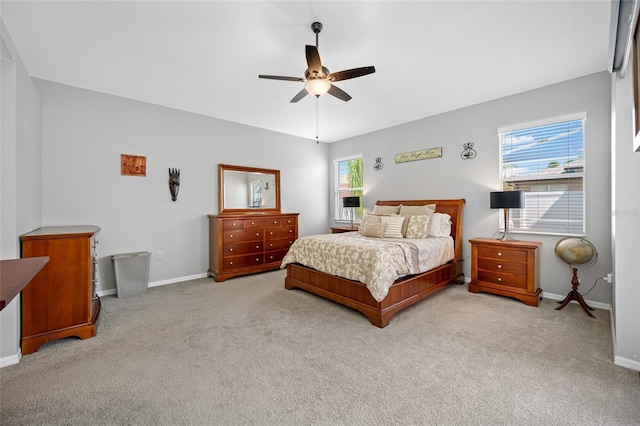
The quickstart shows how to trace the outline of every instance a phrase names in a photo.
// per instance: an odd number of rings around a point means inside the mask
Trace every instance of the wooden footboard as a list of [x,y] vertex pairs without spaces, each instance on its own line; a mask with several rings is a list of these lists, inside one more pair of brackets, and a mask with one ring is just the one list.
[[416,205],[436,204],[436,212],[446,213],[451,216],[452,227],[451,234],[454,239],[454,260],[444,265],[421,274],[404,277],[398,280],[390,287],[389,292],[383,301],[377,302],[364,284],[318,271],[298,264],[287,264],[287,276],[285,280],[285,289],[300,288],[359,311],[367,317],[372,324],[382,328],[388,325],[391,319],[396,313],[453,283],[464,283],[462,252],[462,210],[465,200],[459,198],[450,200],[422,200],[378,201],[377,205]]
[[285,289],[299,288],[357,310],[366,316],[372,324],[381,328],[387,326],[394,315],[401,310],[416,303],[452,283],[463,283],[462,261],[450,263],[424,273],[400,279],[390,287],[388,295],[381,302],[377,302],[364,284],[324,273],[298,264],[288,264],[287,269],[287,276],[285,280]]

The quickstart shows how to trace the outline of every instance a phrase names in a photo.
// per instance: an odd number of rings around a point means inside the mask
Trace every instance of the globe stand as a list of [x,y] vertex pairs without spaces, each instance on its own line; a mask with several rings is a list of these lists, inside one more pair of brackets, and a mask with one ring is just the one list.
[[588,311],[590,310],[594,310],[594,308],[590,307],[584,300],[582,296],[577,289],[580,283],[577,273],[577,268],[572,268],[573,273],[573,277],[571,282],[572,286],[572,290],[568,294],[563,301],[557,303],[561,303],[561,305],[555,309],[560,310],[562,309],[573,300],[577,301],[583,309],[590,317],[595,318],[595,316]]

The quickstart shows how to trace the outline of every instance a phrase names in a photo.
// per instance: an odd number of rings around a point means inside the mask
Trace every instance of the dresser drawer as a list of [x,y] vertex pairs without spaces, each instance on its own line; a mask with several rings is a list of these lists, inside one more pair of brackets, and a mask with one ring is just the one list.
[[223,270],[242,268],[250,266],[260,265],[264,263],[264,257],[262,253],[259,254],[240,256],[224,257],[222,265]]
[[284,226],[296,226],[297,222],[297,216],[286,216],[281,218],[281,224]]
[[265,253],[265,263],[277,262],[281,262],[284,257],[288,251],[288,249],[283,249],[285,250],[278,250],[270,252]]
[[271,218],[259,219],[248,219],[244,221],[244,225],[245,229],[258,228],[275,227],[280,226],[281,222],[281,218]]
[[222,229],[224,230],[237,229],[244,229],[244,220],[240,219],[234,219],[232,220],[223,220],[222,223]]
[[522,275],[506,274],[502,273],[479,270],[478,273],[478,280],[503,286],[512,287],[523,288],[527,288],[527,277]]
[[233,256],[245,254],[258,253],[262,253],[264,247],[262,241],[253,241],[251,242],[233,243],[225,244],[222,251],[224,256]]
[[282,238],[278,239],[268,240],[265,245],[265,249],[266,251],[283,249],[287,249],[292,245],[295,240],[294,238]]
[[255,230],[231,230],[223,232],[223,243],[227,244],[228,243],[248,241],[262,241],[263,237],[263,229],[257,229]]
[[492,247],[486,246],[478,246],[478,257],[488,258],[501,259],[518,262],[527,262],[527,252],[524,250],[519,250],[511,248]]
[[526,276],[527,272],[527,263],[512,262],[506,261],[500,259],[486,258],[478,258],[478,269],[505,273],[516,274]]
[[287,237],[288,236],[295,237],[295,226],[285,226],[287,227],[271,228],[265,228],[265,235],[267,239]]

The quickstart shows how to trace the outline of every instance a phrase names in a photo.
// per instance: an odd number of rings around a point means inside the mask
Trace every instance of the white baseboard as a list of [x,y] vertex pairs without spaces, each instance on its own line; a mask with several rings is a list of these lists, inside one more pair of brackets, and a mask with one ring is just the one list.
[[[173,278],[171,279],[152,282],[148,282],[148,287],[156,287],[175,283],[197,279],[209,277],[207,273],[203,273],[201,274],[197,274],[189,276]],[[112,289],[102,290],[96,292],[98,296],[102,297],[103,296],[112,295],[116,295],[116,289],[114,288]]]
[[638,371],[640,371],[640,362],[635,360],[630,359],[617,356],[614,356],[614,364],[623,367],[631,369]]
[[[598,302],[589,300],[584,300],[588,305],[594,308],[611,311],[611,305],[607,303]],[[541,298],[553,300],[560,301],[565,299],[566,295],[560,295],[543,291],[541,294]],[[574,300],[569,303],[579,303]]]
[[20,362],[22,355],[20,351],[16,354],[0,358],[0,368],[6,367],[12,365],[17,364]]

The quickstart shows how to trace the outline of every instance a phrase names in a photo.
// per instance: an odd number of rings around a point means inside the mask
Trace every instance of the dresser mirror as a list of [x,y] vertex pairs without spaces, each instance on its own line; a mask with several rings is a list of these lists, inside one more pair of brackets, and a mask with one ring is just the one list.
[[219,204],[220,214],[228,213],[280,213],[280,171],[278,170],[219,164]]

